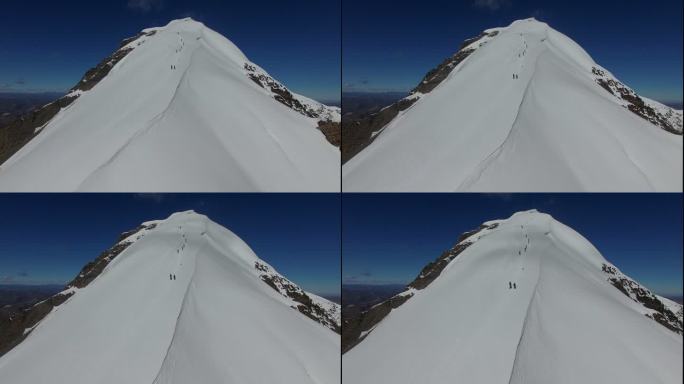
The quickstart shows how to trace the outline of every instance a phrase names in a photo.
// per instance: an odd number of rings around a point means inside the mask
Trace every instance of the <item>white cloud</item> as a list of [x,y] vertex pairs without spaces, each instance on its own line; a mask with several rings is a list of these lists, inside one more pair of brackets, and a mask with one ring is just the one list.
[[131,9],[142,12],[157,11],[162,9],[164,5],[164,0],[129,0],[127,5],[129,9]]
[[485,8],[494,11],[510,5],[510,0],[475,0],[473,4],[475,5],[473,6],[480,8]]

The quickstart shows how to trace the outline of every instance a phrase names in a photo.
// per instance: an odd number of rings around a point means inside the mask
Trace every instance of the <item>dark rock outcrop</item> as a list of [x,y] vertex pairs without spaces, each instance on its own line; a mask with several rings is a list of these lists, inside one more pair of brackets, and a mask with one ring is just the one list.
[[684,334],[684,326],[681,313],[677,314],[673,312],[655,295],[647,289],[636,282],[628,278],[620,272],[614,267],[604,263],[601,270],[608,276],[608,281],[616,288],[626,296],[647,308],[656,312],[645,315],[674,332],[680,334]]
[[657,111],[649,105],[631,89],[620,82],[610,77],[601,69],[593,67],[591,72],[595,77],[595,82],[612,95],[626,102],[626,108],[638,116],[663,129],[668,132],[682,136],[682,123],[680,119],[678,125],[674,118],[675,111],[671,108],[664,114]]
[[61,109],[66,107],[72,103],[76,98],[75,96],[63,96],[57,100],[37,109],[27,113],[10,122],[5,125],[0,127],[0,165],[8,159],[34,137],[38,134],[38,128],[42,127],[48,123]]
[[124,40],[115,52],[87,71],[80,81],[64,96],[42,107],[21,116],[5,125],[0,127],[0,164],[2,164],[40,132],[41,127],[45,126],[60,110],[67,107],[80,96],[78,91],[86,91],[91,89],[103,79],[117,63],[134,49],[130,47],[124,48],[127,44],[143,36],[152,36],[155,31],[148,31]]
[[329,143],[339,148],[341,144],[341,126],[339,122],[335,122],[330,120],[323,121],[318,121],[318,128],[325,136]]
[[482,225],[478,228],[474,230],[466,232],[459,237],[456,245],[450,249],[444,252],[435,260],[429,263],[422,269],[420,273],[412,282],[408,284],[408,287],[418,289],[424,289],[438,277],[446,266],[468,247],[473,243],[469,242],[464,242],[464,240],[484,229],[495,229],[499,224],[493,224],[491,225]]
[[256,84],[261,87],[270,91],[274,99],[284,105],[305,116],[318,119],[318,128],[332,145],[339,147],[341,142],[340,129],[340,124],[326,117],[323,111],[314,109],[303,104],[283,85],[271,77],[260,71],[256,66],[245,63],[244,68],[247,72],[247,76]]
[[374,139],[373,133],[380,130],[397,116],[399,112],[405,110],[418,100],[404,98],[388,106],[376,113],[361,118],[351,119],[342,116],[342,144],[341,156],[343,164],[357,154],[371,143]]
[[66,285],[69,288],[73,287],[78,288],[82,288],[86,286],[96,278],[112,260],[132,244],[132,241],[122,241],[125,239],[144,229],[153,229],[156,225],[152,224],[147,226],[142,225],[134,229],[121,234],[116,244],[103,252],[94,260],[86,264],[75,278]]
[[259,278],[280,294],[291,299],[297,303],[293,308],[313,320],[340,334],[340,327],[335,319],[333,314],[314,302],[309,295],[299,287],[287,279],[272,272],[268,266],[257,261],[253,267],[260,272]]
[[74,293],[62,293],[60,292],[45,300],[28,307],[22,307],[8,306],[0,309],[0,356],[2,356],[21,342],[40,321],[55,307],[66,301]]
[[391,312],[392,309],[396,309],[413,296],[410,292],[409,294],[397,295],[383,302],[372,307],[368,310],[357,314],[348,315],[346,308],[343,314],[342,353],[344,353],[351,349],[363,340],[374,327]]
[[308,108],[295,98],[289,90],[277,81],[271,77],[259,72],[255,66],[245,63],[244,68],[247,72],[248,77],[254,82],[261,87],[269,90],[274,94],[273,98],[288,107],[308,117],[316,118],[320,116],[315,110]]
[[484,32],[477,36],[466,40],[461,45],[457,53],[447,58],[441,63],[439,65],[428,72],[421,81],[410,93],[412,94],[418,92],[425,94],[430,92],[445,79],[450,74],[453,69],[472,53],[476,49],[467,47],[485,37],[493,37],[497,35],[499,31],[493,31],[488,33]]

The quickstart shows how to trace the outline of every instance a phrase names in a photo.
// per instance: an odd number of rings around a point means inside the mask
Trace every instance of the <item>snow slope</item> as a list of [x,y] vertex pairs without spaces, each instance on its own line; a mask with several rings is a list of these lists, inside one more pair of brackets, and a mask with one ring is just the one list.
[[[607,262],[595,247],[578,233],[547,215],[534,211],[517,213],[507,220],[497,221],[498,226],[467,241],[472,243],[446,266],[439,277],[422,290],[411,289],[412,297],[404,304],[390,312],[360,343],[343,355],[343,375],[346,381],[357,384],[386,382],[395,384],[410,383],[528,384],[599,383],[682,383],[682,336],[646,316],[652,312],[611,285],[602,269]],[[516,284],[517,289],[509,289],[509,282]],[[668,301],[678,307],[681,323],[681,306]]]
[[253,63],[229,40],[200,23],[188,18],[170,22],[166,27],[146,29],[145,33],[120,49],[132,49],[92,90],[71,92],[79,98],[62,110],[30,141],[0,167],[0,190],[7,191],[253,191],[339,191],[339,150],[328,142],[316,125],[322,120],[339,121],[339,109],[328,107],[300,95],[292,94],[310,114],[295,110],[275,100],[273,92],[250,78],[248,68],[258,68],[259,74],[269,75]]
[[[78,290],[63,304],[52,310],[24,341],[0,359],[0,382],[17,384],[68,383],[141,383],[339,383],[339,335],[290,307],[295,303],[262,282],[254,263],[265,265],[241,239],[204,216],[189,211],[174,214],[165,220],[147,223],[157,225],[154,229],[134,234],[127,241],[134,242],[107,265],[103,273],[84,288]],[[170,280],[169,274],[176,274],[176,280]]]
[[[446,79],[429,93],[409,96],[420,99],[398,115],[379,132],[372,143],[343,166],[343,189],[349,191],[682,191],[682,116],[680,112],[648,99],[642,99],[666,124],[673,124],[679,135],[668,132],[627,108],[625,99],[600,85],[597,70],[614,80],[607,71],[595,63],[583,49],[569,38],[541,22],[529,19],[512,22],[511,26],[484,31],[497,35],[473,43],[467,48],[475,50],[451,71]],[[629,99],[631,90],[625,89],[625,93]]]

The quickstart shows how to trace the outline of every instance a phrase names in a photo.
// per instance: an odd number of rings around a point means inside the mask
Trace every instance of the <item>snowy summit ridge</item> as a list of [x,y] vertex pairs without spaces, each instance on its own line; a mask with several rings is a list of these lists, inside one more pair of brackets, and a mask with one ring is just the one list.
[[351,192],[386,191],[521,191],[682,191],[682,112],[639,95],[598,64],[574,41],[542,22],[533,19],[517,20],[507,27],[488,29],[476,37],[465,41],[460,50],[427,74],[410,95],[387,107],[368,119],[357,123],[372,130],[367,145],[343,165],[344,189]]
[[[168,219],[145,222],[137,228],[122,234],[115,245],[86,266],[64,291],[56,295],[62,302],[47,310],[36,324],[26,323],[25,339],[0,358],[0,382],[17,383],[66,382],[75,383],[186,383],[190,382],[231,383],[291,382],[316,384],[339,383],[339,305],[300,289],[258,257],[239,237],[204,216],[191,211],[174,213]],[[264,275],[285,284],[288,290],[280,291],[268,285]]]
[[[370,309],[355,320],[345,320],[343,367],[345,379],[358,384],[383,382],[402,383],[440,383],[461,381],[476,384],[521,384],[618,382],[623,383],[680,383],[682,379],[682,306],[652,293],[609,263],[587,239],[550,216],[533,210],[517,213],[507,219],[486,222],[476,229],[462,235],[455,245],[425,267],[405,291]],[[378,363],[372,356],[382,356],[382,363]]]
[[163,27],[145,29],[135,36],[125,40],[115,52],[85,74],[83,78],[68,94],[17,123],[25,142],[0,167],[0,190],[9,191],[235,191],[334,191],[339,189],[339,136],[340,110],[291,92],[257,65],[251,62],[235,44],[203,24],[189,18],[173,21]]

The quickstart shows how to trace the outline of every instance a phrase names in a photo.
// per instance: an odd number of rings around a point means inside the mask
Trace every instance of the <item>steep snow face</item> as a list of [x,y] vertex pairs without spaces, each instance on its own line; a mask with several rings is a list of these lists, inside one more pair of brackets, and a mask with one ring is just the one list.
[[[273,276],[280,276],[234,234],[203,216],[192,212],[181,212],[161,221],[147,223],[156,225],[120,241],[132,243],[108,264],[99,276],[84,288],[71,290],[75,293],[63,304],[56,307],[35,327],[24,341],[0,359],[0,383],[188,383],[192,382],[213,383],[339,383],[339,335],[293,308],[294,301],[271,288],[259,278],[261,272],[254,267],[256,262],[269,267]],[[325,299],[317,298],[324,306],[335,306]]]
[[[412,296],[404,304],[393,310],[367,334],[364,340],[343,355],[343,377],[353,383],[436,383],[455,382],[496,384],[591,383],[682,383],[682,336],[646,316],[653,312],[612,285],[603,269],[607,262],[595,247],[579,234],[546,214],[530,211],[519,213],[466,240],[470,245],[449,263],[435,280],[423,289],[410,289]],[[662,301],[667,307],[675,303]]]
[[[457,64],[445,79],[427,94],[415,93],[408,98],[419,99],[407,109],[402,111],[378,133],[372,143],[343,166],[343,189],[350,191],[682,191],[682,113],[651,100],[640,98],[592,60],[590,56],[572,40],[543,23],[529,19],[514,22],[510,26],[486,31],[488,35],[465,48],[474,50]],[[664,127],[673,127],[670,133]]]
[[[0,167],[0,190],[14,191],[339,191],[339,150],[329,143],[318,127],[319,123],[339,120],[339,109],[331,108],[289,91],[248,59],[232,42],[202,24],[189,19],[173,21],[164,27],[148,29],[121,48],[120,53],[130,50],[91,90],[74,90],[70,96],[79,97],[60,112],[30,141]],[[279,87],[272,88],[252,79],[249,68],[254,68]]]

